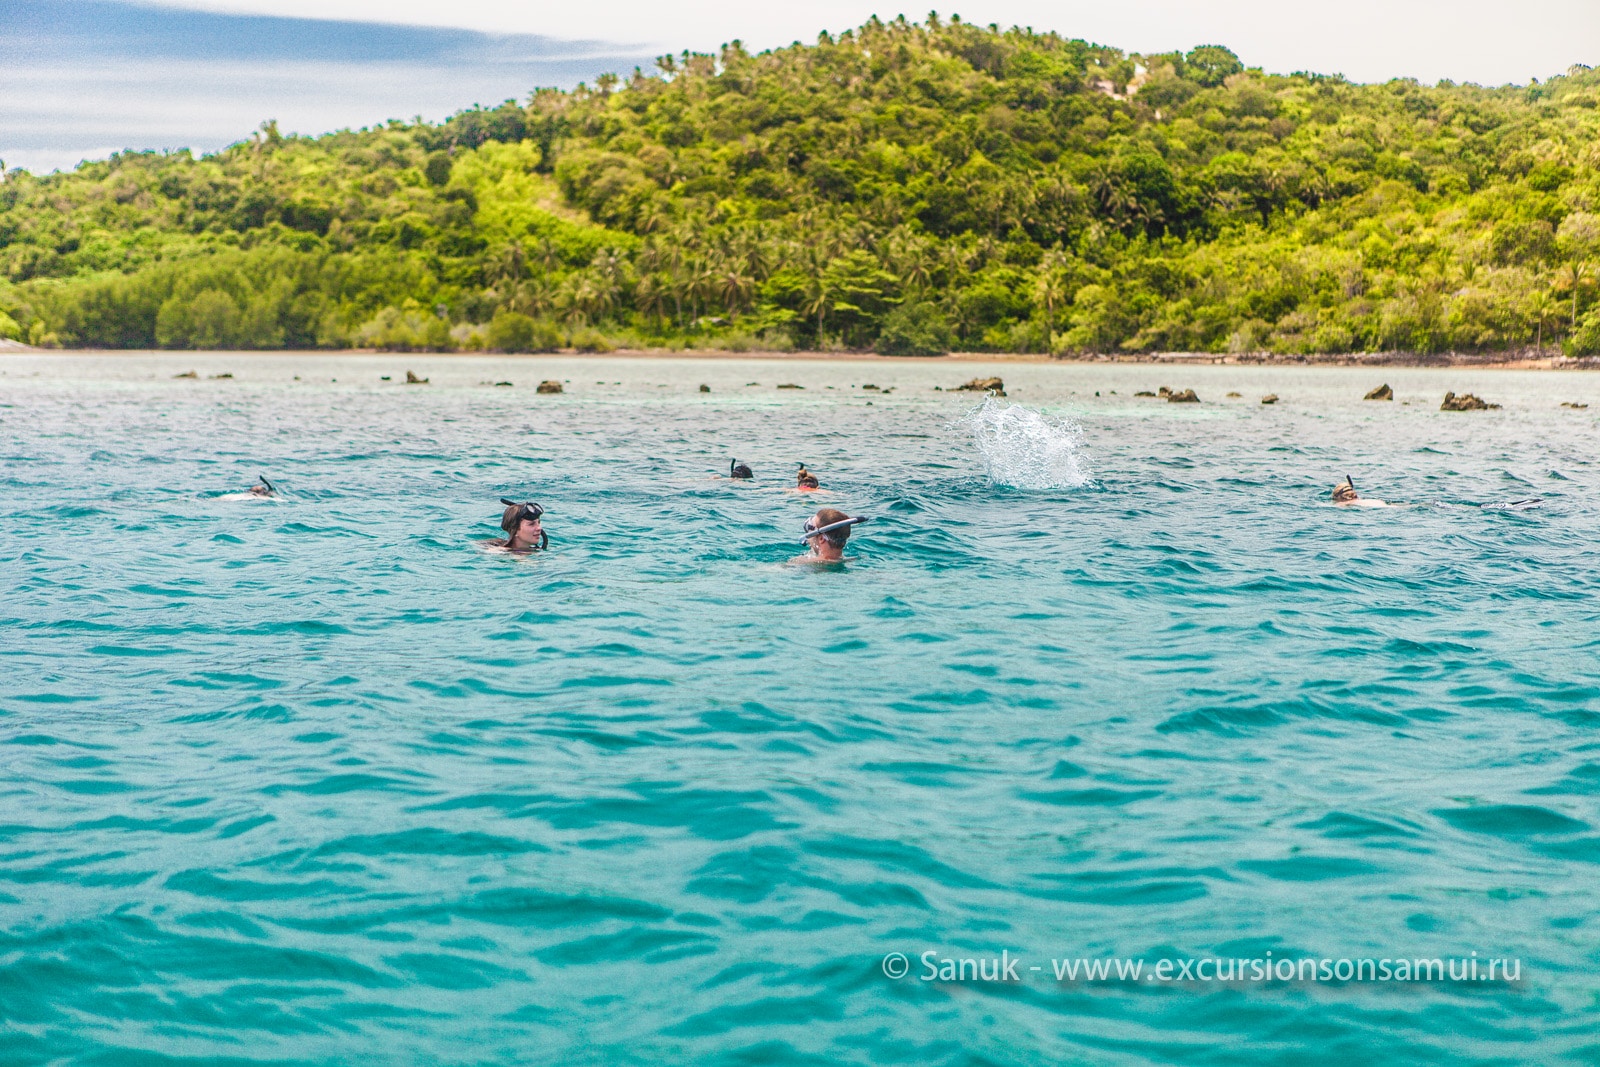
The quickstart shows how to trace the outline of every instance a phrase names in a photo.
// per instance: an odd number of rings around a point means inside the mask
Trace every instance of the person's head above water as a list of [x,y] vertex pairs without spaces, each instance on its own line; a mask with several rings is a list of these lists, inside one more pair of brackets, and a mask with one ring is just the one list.
[[1335,486],[1331,494],[1332,500],[1336,503],[1350,503],[1361,499],[1356,491],[1351,478],[1347,474],[1345,481]]
[[812,489],[819,488],[820,484],[818,479],[808,470],[802,461],[797,472],[797,488],[805,488]]
[[865,522],[865,517],[852,517],[834,508],[821,508],[806,522],[803,531],[803,543],[810,547],[814,556],[819,559],[838,560],[843,558],[843,550],[849,538],[852,526]]
[[543,509],[539,504],[531,502],[515,502],[501,497],[501,502],[507,506],[502,516],[501,527],[508,535],[504,547],[510,550],[522,552],[542,550],[548,547],[548,535],[543,531],[541,520]]
[[259,480],[258,484],[250,486],[249,492],[253,495],[267,497],[276,495],[275,487],[263,476],[258,475]]
[[753,479],[753,471],[748,465],[740,462],[736,459],[730,460],[730,478],[740,480],[746,480]]

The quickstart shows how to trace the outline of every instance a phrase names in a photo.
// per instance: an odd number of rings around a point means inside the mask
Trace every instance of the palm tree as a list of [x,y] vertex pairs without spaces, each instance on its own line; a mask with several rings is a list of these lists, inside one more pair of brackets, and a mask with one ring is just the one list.
[[492,257],[490,267],[491,279],[496,282],[507,281],[513,285],[523,277],[525,260],[524,249],[519,241],[511,241]]
[[1053,249],[1044,256],[1035,284],[1035,297],[1039,304],[1043,306],[1049,326],[1053,330],[1056,323],[1056,308],[1066,301],[1066,285],[1062,261],[1064,257],[1058,249]]
[[808,316],[814,315],[817,319],[816,342],[820,350],[823,344],[826,316],[834,297],[826,272],[827,254],[813,248],[808,258],[807,280],[801,311]]
[[560,254],[549,237],[540,236],[537,258],[542,269],[547,272],[555,271],[560,264]]
[[735,263],[726,265],[719,274],[718,283],[720,293],[730,313],[737,314],[746,308],[755,288],[755,279],[741,270],[739,264]]
[[640,312],[653,318],[659,328],[665,317],[667,302],[671,295],[671,279],[660,273],[650,273],[641,276],[635,288],[635,303]]
[[1528,313],[1536,319],[1536,353],[1543,355],[1542,334],[1545,321],[1555,310],[1557,305],[1548,288],[1541,284],[1528,295],[1526,305]]
[[1600,250],[1600,217],[1587,212],[1576,211],[1563,218],[1557,232],[1558,247],[1570,257],[1567,268],[1568,280],[1572,290],[1571,330],[1575,331],[1579,293],[1583,280],[1588,271],[1588,260]]

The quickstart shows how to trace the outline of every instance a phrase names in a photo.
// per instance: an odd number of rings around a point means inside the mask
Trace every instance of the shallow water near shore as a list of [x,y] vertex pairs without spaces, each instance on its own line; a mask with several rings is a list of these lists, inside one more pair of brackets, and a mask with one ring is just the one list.
[[[1600,666],[1596,657],[1600,378],[1548,372],[366,356],[223,355],[0,357],[0,752],[0,1059],[7,1063],[1103,1063],[1594,1062],[1600,971]],[[1056,981],[1052,959],[1266,958],[1517,959],[1519,981]],[[790,566],[804,518],[821,504],[868,516],[842,568]],[[497,534],[501,495],[544,503],[551,553],[512,559],[476,547]],[[1021,958],[1017,981],[924,981],[925,954]],[[1340,510],[1327,493],[1347,472],[1363,492],[1412,507]],[[944,390],[988,372],[1005,376],[1006,402]],[[1440,413],[1444,391],[1476,392],[1501,410]],[[800,460],[821,477],[825,494],[785,493]],[[1198,406],[1133,397],[1161,385],[1198,391]],[[756,469],[752,486],[715,479],[734,456]],[[283,490],[273,502],[239,498],[260,473]],[[888,953],[907,955],[909,975],[885,974]],[[1382,380],[1397,401],[1361,401]]]

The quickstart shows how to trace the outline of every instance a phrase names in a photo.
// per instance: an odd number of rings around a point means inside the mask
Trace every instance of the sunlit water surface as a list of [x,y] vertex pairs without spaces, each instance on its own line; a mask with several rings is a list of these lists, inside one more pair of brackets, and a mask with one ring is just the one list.
[[[0,1061],[106,1063],[884,1063],[1591,1062],[1600,1054],[1600,670],[1596,658],[1600,379],[1575,374],[885,363],[219,355],[7,357],[0,361]],[[1265,957],[1503,957],[1521,961],[1517,982],[1056,982],[1052,957]],[[839,568],[791,566],[802,520],[819,502],[871,517]],[[521,560],[474,547],[497,532],[500,495],[543,502],[553,551]],[[920,954],[1022,957],[1018,982],[924,982]],[[980,398],[946,390],[977,373],[1003,373],[1012,396],[970,417]],[[1347,472],[1363,491],[1415,507],[1339,510],[1326,493]],[[1502,403],[1497,412],[1439,413],[1446,388]],[[782,490],[803,460],[830,492],[808,499]],[[1162,384],[1199,391],[1199,406],[1132,397]],[[276,503],[238,498],[260,472],[285,491]],[[734,456],[756,468],[755,485],[713,480]],[[884,955],[910,956],[911,975],[887,978]],[[565,379],[562,396],[536,395],[540,378]],[[1359,399],[1387,379],[1395,403]],[[1535,496],[1532,510],[1483,508]]]

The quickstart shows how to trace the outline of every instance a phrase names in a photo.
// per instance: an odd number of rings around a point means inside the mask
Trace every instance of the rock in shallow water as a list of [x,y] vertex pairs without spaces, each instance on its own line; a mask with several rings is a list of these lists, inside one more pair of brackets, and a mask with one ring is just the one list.
[[561,382],[556,380],[543,380],[537,387],[536,392],[542,394],[559,394],[564,392],[563,387]]
[[954,391],[965,391],[982,392],[992,395],[1002,397],[1006,396],[1003,380],[999,377],[991,377],[987,378],[975,378],[962,385],[955,387]]
[[1275,394],[1267,394],[1261,398],[1260,403],[1264,405],[1276,404],[1280,398]]
[[1460,411],[1498,409],[1501,405],[1489,403],[1469,393],[1458,395],[1447,391],[1440,408],[1441,411]]
[[1169,392],[1166,400],[1170,403],[1199,403],[1200,399],[1192,388],[1183,390],[1176,392]]
[[1393,391],[1390,386],[1385,383],[1372,390],[1364,396],[1364,400],[1375,401],[1392,401],[1394,396]]

